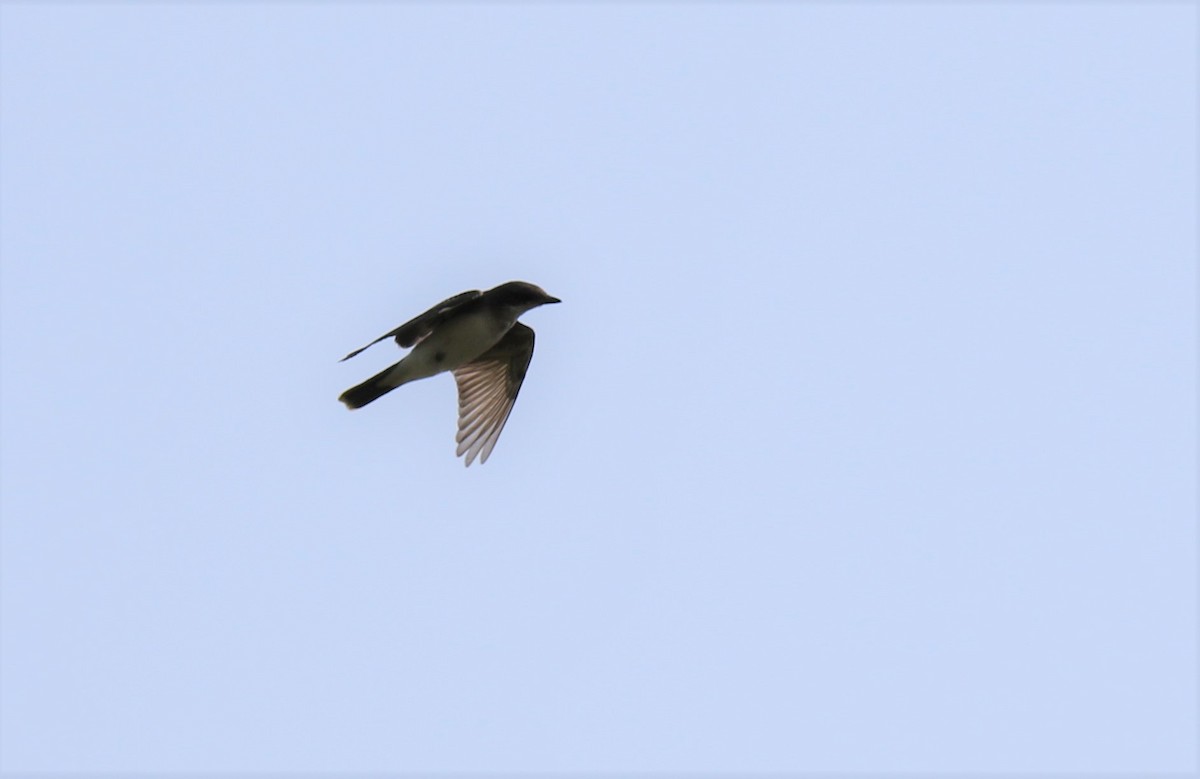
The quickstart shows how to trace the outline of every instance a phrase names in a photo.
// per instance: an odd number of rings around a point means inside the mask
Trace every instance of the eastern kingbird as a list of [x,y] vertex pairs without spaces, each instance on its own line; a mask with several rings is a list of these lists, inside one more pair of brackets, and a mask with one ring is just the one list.
[[483,292],[474,290],[455,295],[342,359],[347,360],[380,341],[393,337],[401,348],[415,347],[398,363],[345,392],[338,398],[350,409],[360,408],[403,384],[447,371],[453,372],[458,388],[459,406],[456,456],[465,454],[468,467],[478,455],[481,463],[486,462],[511,412],[534,352],[534,330],[516,321],[525,312],[541,305],[562,302],[531,283],[512,281]]

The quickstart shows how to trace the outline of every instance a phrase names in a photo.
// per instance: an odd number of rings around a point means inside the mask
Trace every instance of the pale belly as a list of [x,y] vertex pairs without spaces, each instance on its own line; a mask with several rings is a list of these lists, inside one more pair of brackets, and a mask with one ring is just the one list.
[[444,371],[453,370],[473,360],[497,343],[509,327],[489,317],[477,316],[461,318],[445,324],[415,346],[410,354],[402,361],[406,380],[412,380],[431,376]]

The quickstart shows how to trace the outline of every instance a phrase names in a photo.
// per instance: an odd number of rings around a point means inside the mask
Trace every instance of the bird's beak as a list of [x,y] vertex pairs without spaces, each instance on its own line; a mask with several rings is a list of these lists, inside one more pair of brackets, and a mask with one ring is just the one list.
[[546,304],[553,304],[563,302],[559,299],[554,297],[548,297],[543,301],[545,305]]

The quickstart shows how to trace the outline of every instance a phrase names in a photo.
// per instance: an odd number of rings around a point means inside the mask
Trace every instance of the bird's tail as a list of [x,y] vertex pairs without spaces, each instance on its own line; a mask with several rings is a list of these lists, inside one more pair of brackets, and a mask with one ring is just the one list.
[[357,409],[366,405],[410,380],[405,375],[406,371],[402,369],[402,363],[397,363],[356,386],[345,391],[339,397],[339,401],[345,404],[348,409]]

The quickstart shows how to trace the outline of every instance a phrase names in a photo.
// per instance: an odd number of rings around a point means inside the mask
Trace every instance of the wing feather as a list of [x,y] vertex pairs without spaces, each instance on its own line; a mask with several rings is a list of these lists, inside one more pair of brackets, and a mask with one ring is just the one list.
[[470,466],[477,456],[481,464],[487,461],[509,417],[532,358],[534,343],[534,331],[526,326],[517,322],[498,343],[478,358],[454,371],[459,394],[459,412],[456,455],[466,455],[465,465]]
[[465,304],[482,296],[482,291],[472,290],[450,297],[414,318],[376,339],[365,346],[355,350],[343,357],[341,361],[350,359],[373,345],[389,338],[394,338],[400,347],[409,348],[424,338],[451,313]]

